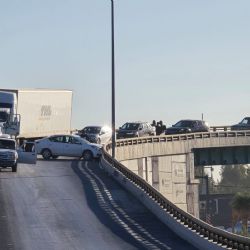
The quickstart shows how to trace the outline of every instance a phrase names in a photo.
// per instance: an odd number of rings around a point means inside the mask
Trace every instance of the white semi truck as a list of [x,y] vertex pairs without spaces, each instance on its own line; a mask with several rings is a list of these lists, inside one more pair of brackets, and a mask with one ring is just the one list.
[[55,134],[70,134],[71,130],[72,95],[72,90],[61,90],[39,89],[0,89],[0,134],[7,134],[21,141],[25,139],[36,139]]

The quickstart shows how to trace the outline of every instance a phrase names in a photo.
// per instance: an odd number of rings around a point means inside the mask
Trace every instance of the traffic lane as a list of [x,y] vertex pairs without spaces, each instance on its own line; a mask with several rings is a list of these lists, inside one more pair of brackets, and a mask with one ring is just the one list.
[[[12,173],[7,171],[1,174],[1,184],[4,191],[2,199],[6,210],[7,221],[10,228],[11,237],[8,239],[15,250],[57,250],[110,249],[139,249],[139,243],[135,240],[127,241],[114,232],[100,221],[87,202],[86,192],[83,188],[82,182],[78,175],[77,176],[72,166],[81,166],[82,162],[77,160],[73,161],[63,160],[57,161],[38,161],[36,165],[19,165],[18,173]],[[98,162],[93,162],[87,163],[93,168],[98,168]],[[0,227],[5,226],[1,224]]]
[[138,249],[195,249],[192,245],[183,240],[174,233],[154,215],[139,201],[130,193],[124,189],[110,176],[100,167],[88,163],[76,164],[73,161],[72,168],[81,180],[90,209],[94,212],[101,222],[114,233],[128,242],[133,242],[135,239],[139,244]]
[[[3,187],[2,188],[1,178],[0,181],[0,249],[8,250],[12,250],[13,248],[11,236],[8,220],[6,211],[5,202],[3,198],[3,194],[5,191]],[[0,178],[2,174],[2,173],[0,170]]]

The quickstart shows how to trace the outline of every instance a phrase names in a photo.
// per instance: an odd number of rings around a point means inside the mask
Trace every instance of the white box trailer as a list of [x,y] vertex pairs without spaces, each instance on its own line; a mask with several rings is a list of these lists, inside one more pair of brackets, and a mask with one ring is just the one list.
[[9,134],[20,139],[40,138],[54,134],[70,134],[71,130],[72,97],[72,91],[70,90],[33,89],[0,89],[0,126],[3,134]]

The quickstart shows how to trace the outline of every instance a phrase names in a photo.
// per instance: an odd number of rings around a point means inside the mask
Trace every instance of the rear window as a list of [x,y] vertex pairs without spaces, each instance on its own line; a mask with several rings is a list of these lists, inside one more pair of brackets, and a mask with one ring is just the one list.
[[10,140],[4,140],[0,139],[0,149],[10,149],[15,150],[15,142]]

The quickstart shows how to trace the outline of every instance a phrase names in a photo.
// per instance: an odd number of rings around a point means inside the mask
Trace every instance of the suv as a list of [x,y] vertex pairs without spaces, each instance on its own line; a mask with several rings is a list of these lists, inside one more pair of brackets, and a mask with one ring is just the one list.
[[17,163],[18,155],[16,149],[16,144],[15,140],[8,138],[0,138],[0,167],[5,168],[9,167],[12,168],[12,172],[16,172],[17,170]]
[[151,126],[149,123],[145,122],[128,122],[118,129],[117,134],[117,139],[125,138],[138,137],[154,135],[156,134],[155,129],[155,127]]
[[6,168],[8,167],[12,169],[12,172],[16,172],[18,163],[33,164],[37,163],[36,162],[36,158],[37,158],[33,142],[26,142],[18,149],[17,150],[16,141],[13,139],[2,136],[0,138],[0,168]]
[[245,117],[241,122],[235,125],[233,125],[231,126],[231,130],[235,131],[236,130],[250,130],[250,117]]
[[189,133],[202,132],[209,132],[209,128],[208,124],[204,121],[200,120],[181,120],[171,127],[167,128],[165,132],[166,135],[171,134]]
[[88,126],[82,129],[83,130],[78,131],[78,135],[83,138],[93,143],[104,144],[111,140],[112,134],[112,129],[106,126]]

